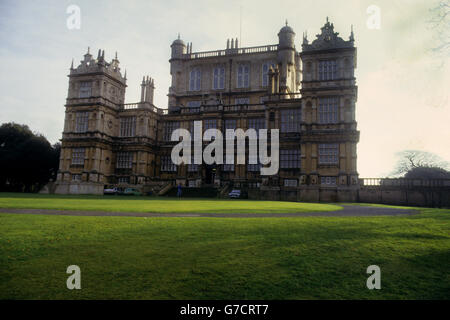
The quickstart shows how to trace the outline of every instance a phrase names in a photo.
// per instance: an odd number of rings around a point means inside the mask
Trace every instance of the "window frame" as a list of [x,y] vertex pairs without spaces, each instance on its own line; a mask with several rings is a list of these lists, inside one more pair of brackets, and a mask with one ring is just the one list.
[[217,66],[213,68],[212,85],[213,90],[224,90],[225,88],[225,66]]
[[173,131],[180,128],[180,122],[178,121],[165,121],[163,127],[163,141],[171,141],[171,136]]
[[319,165],[327,165],[338,166],[339,164],[339,144],[337,143],[321,143],[323,144],[318,144],[318,161]]
[[119,137],[134,137],[136,134],[136,117],[134,116],[129,116],[125,117],[121,117],[120,120]]
[[202,73],[200,68],[198,67],[192,68],[189,74],[189,91],[200,91],[201,89],[201,83]]
[[160,170],[163,172],[177,172],[177,166],[172,162],[171,157],[170,155],[162,155],[161,158],[161,163]]
[[323,186],[337,186],[337,177],[335,176],[321,176],[320,179],[320,185]]
[[299,149],[280,149],[279,158],[280,169],[300,169],[301,167],[301,150]]
[[339,123],[339,109],[340,111],[339,105],[340,101],[339,96],[328,96],[324,97],[318,97],[317,120],[318,124],[335,124]]
[[250,64],[248,63],[240,63],[239,65],[238,63],[236,75],[237,76],[236,81],[236,87],[239,88],[249,88],[250,86]]
[[78,91],[78,98],[88,98],[92,96],[92,81],[80,81],[80,83]]
[[88,131],[89,127],[89,111],[77,111],[75,117],[75,132],[79,133],[83,133]]
[[121,152],[117,152],[116,159],[116,169],[132,169],[133,163],[133,152],[128,151],[125,151]]
[[74,165],[83,165],[83,167],[85,163],[86,149],[87,148],[82,147],[80,148],[72,148],[72,153],[71,164]]
[[292,108],[288,109],[283,109],[280,111],[281,115],[280,124],[280,132],[283,133],[297,133],[301,131],[301,123],[302,117],[300,108]]
[[319,60],[318,65],[318,77],[319,81],[328,81],[337,80],[338,74],[338,63],[337,59],[328,59],[324,60]]

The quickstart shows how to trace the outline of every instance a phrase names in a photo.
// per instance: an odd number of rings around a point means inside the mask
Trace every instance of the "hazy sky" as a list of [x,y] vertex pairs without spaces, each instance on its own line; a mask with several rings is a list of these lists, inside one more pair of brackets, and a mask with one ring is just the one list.
[[[278,43],[277,33],[287,20],[296,33],[296,47],[301,50],[302,32],[308,31],[309,41],[318,33],[327,16],[343,38],[347,39],[353,23],[357,48],[357,72],[358,96],[356,115],[361,136],[358,146],[358,170],[361,177],[377,177],[389,174],[394,166],[396,152],[406,149],[417,149],[435,153],[450,161],[449,99],[450,77],[449,53],[436,55],[430,49],[436,46],[437,30],[430,27],[430,9],[436,4],[436,0],[368,0],[289,0],[269,1],[265,0],[195,1],[178,0],[112,1],[10,1],[0,0],[0,123],[12,121],[29,125],[32,130],[42,133],[53,143],[61,138],[64,118],[64,107],[68,86],[67,76],[72,58],[77,66],[89,45],[95,57],[99,48],[104,49],[107,60],[111,59],[117,50],[122,70],[127,69],[128,85],[125,102],[138,102],[140,91],[139,85],[143,75],[149,75],[156,80],[155,104],[159,107],[167,108],[167,93],[170,82],[169,63],[170,45],[180,31],[182,40],[193,43],[193,51],[205,51],[225,48],[227,38],[240,37],[240,11],[242,11],[242,46],[254,46]],[[81,8],[81,29],[69,30],[66,25],[67,7],[73,3]],[[367,20],[372,16],[366,12],[370,5],[377,5],[381,11],[379,29],[368,29]]]

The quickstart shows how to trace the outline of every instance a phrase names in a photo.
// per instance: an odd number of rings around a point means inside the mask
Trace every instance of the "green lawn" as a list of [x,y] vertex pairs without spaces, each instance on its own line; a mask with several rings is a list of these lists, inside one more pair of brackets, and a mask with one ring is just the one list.
[[199,213],[203,212],[210,213],[281,213],[302,212],[335,211],[343,208],[339,206],[330,204],[304,203],[281,201],[226,200],[220,199],[181,199],[161,197],[103,196],[84,196],[27,194],[11,193],[0,193],[0,208],[23,208],[44,209],[102,211],[125,212],[181,213]]
[[[422,209],[422,214],[403,216],[364,217],[240,218],[157,218],[57,216],[0,214],[0,299],[236,299],[450,299],[450,293],[450,210],[436,209]],[[81,268],[81,290],[66,290],[66,267],[74,264]],[[381,268],[381,290],[367,290],[366,285],[366,267],[374,264]]]

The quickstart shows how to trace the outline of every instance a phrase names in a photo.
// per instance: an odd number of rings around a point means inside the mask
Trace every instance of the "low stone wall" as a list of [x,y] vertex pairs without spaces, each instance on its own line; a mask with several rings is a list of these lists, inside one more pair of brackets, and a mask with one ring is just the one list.
[[57,182],[54,191],[55,194],[86,194],[103,195],[104,184],[93,183],[83,182],[76,183],[72,182],[71,183],[61,182]]
[[288,188],[266,187],[262,187],[259,189],[249,189],[248,193],[249,199],[281,201],[293,201],[316,202],[356,202],[358,195],[358,189],[355,187],[329,188],[317,186],[303,186],[298,188]]
[[392,188],[385,188],[380,186],[378,187],[361,187],[358,193],[358,202],[367,203],[374,203],[396,205],[413,206],[436,207],[450,207],[450,188],[427,188],[409,189],[390,187]]

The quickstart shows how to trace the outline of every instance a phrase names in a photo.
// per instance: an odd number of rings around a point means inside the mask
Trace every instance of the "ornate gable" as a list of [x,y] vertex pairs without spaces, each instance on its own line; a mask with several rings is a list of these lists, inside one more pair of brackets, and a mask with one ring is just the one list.
[[334,25],[328,21],[328,16],[325,25],[321,29],[321,34],[316,34],[316,38],[310,45],[305,34],[304,34],[302,47],[303,51],[307,51],[322,50],[336,48],[349,48],[354,47],[354,42],[353,31],[352,31],[348,41],[343,40],[342,38],[338,36],[340,34],[338,32],[334,32]]

